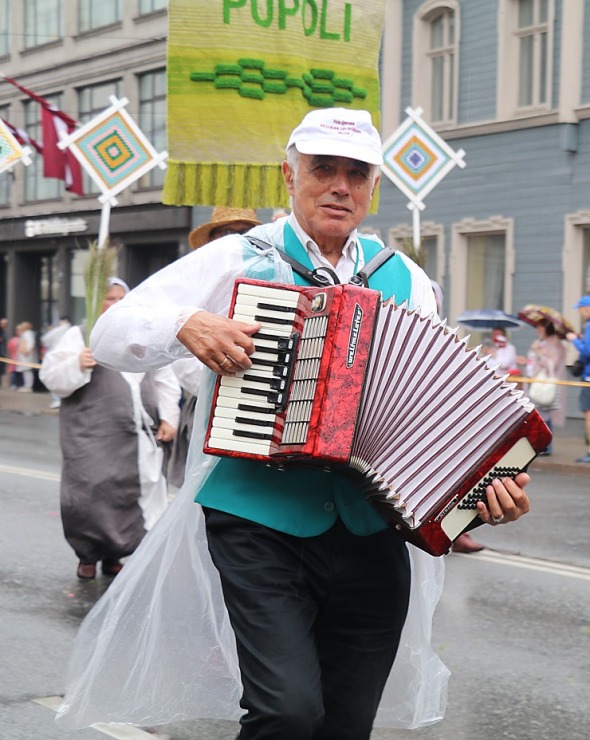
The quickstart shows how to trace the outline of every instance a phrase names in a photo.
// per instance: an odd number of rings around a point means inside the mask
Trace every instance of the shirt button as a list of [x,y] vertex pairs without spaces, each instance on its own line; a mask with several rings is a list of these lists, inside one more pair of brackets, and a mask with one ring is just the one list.
[[328,511],[333,511],[335,507],[334,502],[330,501],[326,501],[323,506],[324,510],[330,512]]

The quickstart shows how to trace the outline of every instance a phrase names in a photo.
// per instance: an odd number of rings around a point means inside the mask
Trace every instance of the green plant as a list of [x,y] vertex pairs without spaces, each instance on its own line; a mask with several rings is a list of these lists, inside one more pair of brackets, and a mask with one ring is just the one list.
[[413,237],[405,237],[400,241],[401,251],[422,268],[425,266],[425,254],[421,242],[416,249],[414,244]]
[[110,246],[108,242],[99,248],[97,240],[88,243],[89,254],[84,273],[85,283],[86,313],[86,337],[88,341],[93,327],[101,312],[103,300],[108,286],[108,278],[112,275],[115,264],[118,249]]

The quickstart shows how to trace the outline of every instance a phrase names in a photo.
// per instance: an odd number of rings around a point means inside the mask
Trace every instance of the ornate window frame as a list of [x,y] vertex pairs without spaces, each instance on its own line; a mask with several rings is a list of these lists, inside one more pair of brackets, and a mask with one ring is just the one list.
[[[424,111],[424,118],[435,128],[449,128],[457,125],[458,107],[460,28],[460,3],[456,0],[427,0],[414,15],[413,32],[412,91],[412,104],[414,108],[421,107]],[[453,59],[452,68],[446,72],[447,84],[452,84],[452,112],[441,120],[434,121],[432,117],[432,54],[430,40],[431,22],[438,14],[446,11],[454,12],[454,38],[452,46],[452,53]],[[451,47],[447,47],[447,57]],[[445,95],[449,94],[447,88]]]
[[513,288],[515,266],[514,219],[497,215],[485,220],[479,220],[468,218],[452,225],[451,232],[451,245],[449,265],[451,287],[450,296],[449,316],[452,322],[466,309],[465,299],[467,283],[467,260],[468,240],[469,236],[483,234],[504,234],[505,240],[504,297],[503,311],[512,312]]

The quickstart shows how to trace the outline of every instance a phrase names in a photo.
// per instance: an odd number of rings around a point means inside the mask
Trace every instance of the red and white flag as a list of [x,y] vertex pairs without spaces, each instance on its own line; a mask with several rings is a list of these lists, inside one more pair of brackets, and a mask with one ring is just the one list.
[[22,146],[29,146],[36,150],[40,154],[44,153],[42,147],[36,140],[29,136],[27,132],[22,129],[14,127],[12,124],[5,119],[0,119],[15,138]]
[[41,105],[41,117],[43,141],[42,146],[44,166],[43,173],[45,177],[63,180],[67,190],[78,195],[83,195],[82,176],[81,166],[72,153],[68,149],[60,150],[57,145],[60,140],[59,131],[72,133],[78,125],[75,120],[40,96],[25,88],[11,78],[3,76],[4,80],[17,88]]

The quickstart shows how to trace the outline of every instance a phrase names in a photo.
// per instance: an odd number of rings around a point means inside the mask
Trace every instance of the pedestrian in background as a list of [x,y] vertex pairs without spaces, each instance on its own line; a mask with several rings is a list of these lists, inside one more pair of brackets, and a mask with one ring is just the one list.
[[17,369],[18,351],[22,331],[20,323],[15,328],[15,334],[8,340],[7,344],[8,356],[13,361],[12,364],[8,365],[8,370],[10,378],[10,389],[16,391],[23,385],[23,378],[22,373]]
[[516,349],[513,344],[509,342],[506,331],[500,327],[494,327],[491,332],[491,338],[493,346],[493,355],[495,363],[495,367],[499,374],[518,374]]
[[255,210],[251,209],[233,208],[225,206],[218,206],[213,209],[210,221],[199,226],[191,231],[188,238],[191,251],[198,248],[209,242],[231,234],[244,234],[253,227],[261,223],[258,219]]
[[[55,348],[59,341],[70,327],[71,323],[68,316],[62,316],[56,325],[48,328],[46,332],[42,335],[41,340],[42,348],[44,357]],[[51,393],[52,399],[50,405],[51,410],[59,408],[61,401],[60,397],[56,393]]]
[[[85,341],[84,327],[74,326],[67,330],[56,346],[43,359],[40,376],[47,388],[62,399],[60,410],[60,438],[63,460],[60,494],[62,520],[66,539],[79,559],[77,575],[81,580],[95,579],[99,560],[104,575],[115,576],[124,565],[119,561],[133,552],[167,506],[167,488],[162,469],[163,453],[156,441],[171,442],[178,424],[180,388],[170,367],[142,373],[119,373],[98,365]],[[128,289],[123,281],[111,277],[103,303],[102,313],[124,297]]]
[[[7,318],[0,318],[0,358],[7,359],[7,354],[8,350],[7,345],[8,338],[7,333]],[[1,388],[4,375],[7,374],[7,363],[0,361],[0,386]]]
[[26,321],[20,323],[20,339],[17,352],[17,371],[22,373],[23,384],[17,391],[29,393],[33,392],[34,378],[33,365],[38,362],[38,355],[36,345],[36,335],[30,322]]
[[[558,335],[554,324],[547,319],[541,319],[535,327],[537,336],[533,342],[526,357],[517,357],[520,364],[526,364],[526,373],[528,377],[535,378],[542,372],[549,378],[564,380],[566,373],[566,350],[564,344]],[[565,386],[558,386],[554,401],[545,407],[537,405],[537,409],[552,432],[554,426],[562,427],[565,423],[566,408],[565,399]],[[546,449],[539,455],[552,455],[552,449],[551,442]]]
[[583,332],[579,335],[573,332],[568,332],[566,337],[579,352],[580,358],[584,365],[581,379],[589,383],[588,387],[583,387],[580,392],[579,399],[579,407],[584,415],[586,434],[586,442],[588,445],[588,453],[582,457],[577,459],[575,462],[590,463],[590,295],[583,295],[574,307],[578,309],[584,325]]

